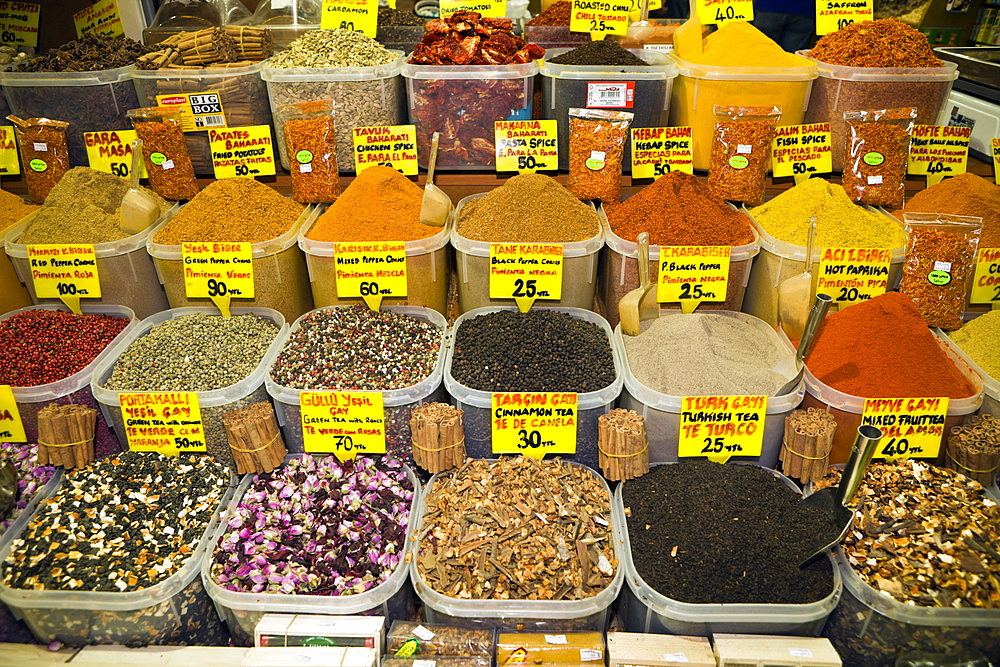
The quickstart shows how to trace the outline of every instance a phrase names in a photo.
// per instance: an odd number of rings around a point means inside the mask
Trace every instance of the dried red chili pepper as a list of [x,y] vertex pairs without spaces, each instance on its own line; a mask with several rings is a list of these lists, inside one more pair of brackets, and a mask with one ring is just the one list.
[[281,107],[276,115],[277,122],[282,122],[286,151],[291,164],[292,198],[301,203],[333,203],[341,192],[337,154],[333,105],[331,100],[320,100]]
[[849,197],[857,203],[895,208],[903,208],[908,151],[911,133],[918,110],[912,107],[866,111],[855,111],[843,113],[847,128],[842,184]]
[[766,107],[714,106],[715,127],[708,180],[709,185],[725,199],[743,202],[748,205],[758,205],[763,203],[766,178],[771,159],[771,144],[781,112],[779,107]]
[[189,200],[198,194],[199,190],[193,167],[182,130],[179,111],[157,107],[148,107],[128,111],[127,115],[132,122],[138,136],[143,142],[143,155],[151,189],[164,198],[175,200]]
[[46,118],[32,118],[25,120],[11,114],[8,118],[14,125],[17,142],[23,165],[29,198],[33,203],[42,204],[52,188],[70,168],[66,129],[70,123]]
[[620,203],[620,187],[624,146],[629,126],[635,115],[627,112],[575,108],[569,110],[570,120],[570,159],[568,189],[580,200],[599,199],[605,207],[612,207]]

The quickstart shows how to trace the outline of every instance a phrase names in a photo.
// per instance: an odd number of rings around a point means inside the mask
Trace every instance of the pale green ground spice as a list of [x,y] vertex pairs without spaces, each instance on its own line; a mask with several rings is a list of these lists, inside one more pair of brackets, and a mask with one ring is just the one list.
[[950,334],[953,341],[978,365],[990,376],[995,379],[1000,379],[1000,311],[993,310],[978,317],[966,323],[958,330]]

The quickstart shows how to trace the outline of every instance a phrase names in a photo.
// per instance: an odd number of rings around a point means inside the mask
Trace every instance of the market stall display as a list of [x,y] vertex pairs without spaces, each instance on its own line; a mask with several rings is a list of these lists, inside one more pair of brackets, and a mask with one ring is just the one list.
[[557,0],[534,17],[525,24],[525,40],[547,50],[557,48],[572,48],[592,40],[586,33],[573,33],[569,31],[572,4],[571,0]]
[[973,368],[983,379],[985,390],[982,412],[1000,417],[1000,354],[1000,314],[993,310],[966,323],[959,329],[949,334],[949,338]]
[[416,14],[388,7],[379,7],[377,19],[377,29],[375,39],[387,48],[393,50],[398,50],[404,53],[410,53],[422,39],[425,33],[424,27],[428,19],[416,15]]

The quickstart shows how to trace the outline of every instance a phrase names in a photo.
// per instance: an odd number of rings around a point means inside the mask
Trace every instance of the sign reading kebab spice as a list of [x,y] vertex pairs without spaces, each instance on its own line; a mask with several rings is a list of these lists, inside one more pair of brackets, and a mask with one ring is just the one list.
[[388,166],[407,176],[417,175],[419,170],[415,125],[400,125],[395,126],[357,127],[352,129],[353,136],[355,167],[356,174],[374,165]]
[[703,397],[683,397],[678,446],[678,457],[706,457],[714,461],[724,462],[733,456],[743,456],[760,457],[762,450],[767,401],[767,396],[707,396]]
[[377,31],[377,20],[378,0],[322,0],[321,29],[344,29],[359,32],[374,39]]
[[148,393],[119,393],[121,413],[130,450],[157,452],[166,455],[177,456],[183,453],[206,452],[206,445],[197,392],[152,392]]
[[722,24],[728,21],[752,21],[754,17],[753,4],[752,0],[695,0],[697,16],[700,22],[705,25],[714,24]]
[[602,40],[607,34],[626,35],[630,20],[631,0],[572,0],[570,23],[570,32],[590,33],[592,40]]
[[978,253],[971,298],[971,303],[981,304],[985,303],[994,304],[1000,304],[1000,248],[981,248]]
[[873,19],[873,0],[816,0],[816,34],[822,36],[839,30],[854,23]]
[[501,18],[506,16],[506,9],[507,5],[506,0],[440,0],[440,12],[441,18],[445,18],[458,11],[471,11],[480,13],[483,17],[494,17]]
[[0,385],[0,440],[7,442],[27,442],[26,435],[12,389],[9,385]]
[[520,454],[539,459],[550,453],[561,454],[572,454],[576,453],[578,394],[569,392],[526,392],[508,393],[494,392],[491,401],[493,415],[492,424],[492,450],[494,454]]
[[406,242],[371,242],[369,243],[334,243],[336,289],[339,298],[354,298],[361,297],[372,310],[378,310],[384,297],[407,297]]
[[657,302],[662,303],[679,302],[684,313],[693,312],[701,301],[714,302],[725,301],[728,287],[731,253],[731,246],[661,246],[659,250],[659,271],[657,279]]
[[781,177],[794,176],[796,184],[814,175],[832,173],[831,132],[830,123],[817,124],[777,127],[772,142],[772,153],[771,164],[773,177]]
[[558,169],[557,120],[521,120],[519,121],[495,121],[495,151],[497,172],[516,171],[521,173]]
[[332,453],[342,461],[352,459],[359,454],[384,454],[386,450],[383,398],[382,392],[332,392],[301,392],[300,397],[300,410],[304,450],[309,453]]
[[38,28],[41,8],[41,4],[0,0],[0,43],[7,45],[36,47],[38,42]]
[[874,426],[882,430],[883,436],[874,457],[890,460],[898,458],[937,458],[941,444],[949,402],[947,397],[933,398],[890,398],[866,399],[862,416],[862,424]]
[[966,172],[968,150],[971,133],[971,128],[963,127],[916,125],[911,134],[907,173],[914,175],[926,175],[928,186],[935,184],[947,176],[952,176]]
[[830,295],[838,304],[849,304],[870,299],[884,293],[887,289],[892,250],[883,248],[826,248],[822,251],[817,280],[817,293]]
[[631,134],[632,178],[655,178],[675,170],[693,175],[692,129],[689,125],[683,127],[633,128]]
[[[135,130],[118,130],[103,132],[83,132],[84,141],[86,145],[89,164],[91,168],[128,179],[130,175],[132,156],[132,143],[137,137]],[[144,160],[140,160],[140,178],[148,178]]]
[[185,293],[187,298],[211,298],[226,318],[230,316],[231,298],[255,298],[252,255],[252,244],[248,243],[196,242],[194,243],[182,243],[182,258],[184,274]]
[[562,296],[563,258],[563,245],[557,244],[490,243],[490,263],[489,286],[491,299],[514,299],[521,312],[527,312],[536,299],[560,300]]
[[80,314],[80,298],[101,298],[101,287],[99,279],[94,246],[79,244],[39,244],[41,245],[26,245],[36,297],[41,299],[58,298],[68,305],[74,313]]
[[4,127],[0,127],[0,175],[17,175],[21,173],[19,162],[19,157],[15,139],[14,129],[11,125]]
[[209,135],[215,178],[247,177],[252,178],[258,176],[274,175],[276,171],[270,126],[260,125],[221,130],[211,129]]
[[115,37],[125,35],[124,30],[116,0],[99,0],[94,4],[89,6],[73,15],[73,18],[78,38],[90,33],[104,37]]

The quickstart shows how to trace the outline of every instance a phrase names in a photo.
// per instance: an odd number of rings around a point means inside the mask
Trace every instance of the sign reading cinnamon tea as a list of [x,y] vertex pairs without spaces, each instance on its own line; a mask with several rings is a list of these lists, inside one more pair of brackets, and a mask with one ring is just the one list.
[[327,391],[323,392],[301,392],[300,397],[300,410],[304,450],[309,453],[332,453],[343,462],[360,454],[384,454],[386,450],[383,398],[382,392],[345,392]]
[[907,173],[913,175],[926,175],[928,186],[934,185],[945,177],[965,173],[967,169],[968,148],[971,135],[971,127],[961,127],[926,125],[916,125],[911,134]]
[[0,43],[12,46],[25,46],[36,47],[38,43],[38,31],[41,5],[36,3],[14,2],[7,0],[0,0]]
[[694,0],[698,19],[703,25],[722,24],[728,21],[753,21],[754,15],[753,0]]
[[937,458],[944,432],[949,401],[947,397],[930,398],[888,398],[866,399],[862,416],[862,424],[874,426],[882,430],[883,436],[874,457],[890,460],[900,458]]
[[120,409],[130,450],[158,452],[165,455],[177,456],[185,453],[206,452],[206,444],[197,393],[193,392],[152,392],[148,393],[119,393]]
[[75,314],[82,314],[80,310],[80,298],[101,298],[101,290],[94,246],[83,244],[41,244],[26,246],[35,294],[40,299],[60,298]]
[[662,303],[679,302],[684,313],[693,312],[701,301],[714,302],[725,301],[728,287],[731,253],[731,246],[660,246],[659,271],[657,279],[657,302]]
[[26,442],[27,438],[12,389],[9,385],[0,385],[0,441],[7,442]]
[[822,36],[839,30],[854,23],[870,20],[873,18],[873,0],[816,0],[816,34]]
[[562,298],[563,258],[563,245],[557,244],[490,243],[490,262],[489,285],[491,299],[514,299],[521,312],[527,312],[536,299],[558,300]]
[[760,457],[762,451],[767,402],[767,396],[706,396],[702,397],[682,397],[678,457],[701,457],[723,462],[734,456]]
[[515,171],[522,173],[558,169],[557,120],[521,120],[517,121],[495,121],[495,153],[496,172]]
[[569,392],[494,392],[491,399],[492,415],[492,450],[494,454],[520,454],[539,459],[548,454],[574,454],[576,450],[578,415],[578,394]]
[[976,304],[1000,304],[1000,248],[981,248],[978,253],[973,282],[971,298],[970,302]]
[[680,171],[693,175],[692,127],[688,126],[682,127],[636,128],[631,129],[631,140],[632,178],[656,178],[672,171]]
[[848,304],[871,299],[884,293],[887,289],[892,250],[884,248],[826,248],[822,250],[817,279],[817,293],[830,295],[836,303]]
[[572,0],[570,20],[570,32],[590,33],[592,39],[599,41],[609,34],[623,35],[627,33],[630,20],[631,0]]
[[[109,173],[126,179],[130,177],[132,154],[131,144],[137,137],[135,130],[117,130],[101,132],[83,132],[84,141],[86,146],[89,164],[92,169]],[[140,178],[148,178],[144,160],[140,160]]]

